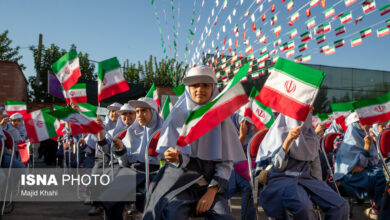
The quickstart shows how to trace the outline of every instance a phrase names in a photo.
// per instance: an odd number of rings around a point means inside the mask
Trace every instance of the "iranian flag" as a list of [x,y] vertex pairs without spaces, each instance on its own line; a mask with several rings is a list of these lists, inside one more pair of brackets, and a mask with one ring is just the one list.
[[344,0],[346,7],[348,7],[357,1],[355,0]]
[[345,45],[345,43],[344,39],[340,39],[335,41],[334,42],[335,48],[339,48]]
[[281,45],[282,41],[281,38],[276,39],[273,43],[274,47],[276,47],[280,45]]
[[390,120],[390,93],[386,93],[388,94],[375,98],[373,98],[357,101],[352,104],[358,116],[361,123],[361,124],[366,125],[373,125],[371,124],[386,122]]
[[70,89],[66,91],[62,88],[62,90],[66,103],[69,104],[72,102],[75,103],[83,103],[87,102],[86,84],[84,83],[76,83],[78,84],[74,84]]
[[71,134],[74,135],[85,133],[97,134],[99,131],[105,129],[100,125],[98,124],[93,120],[81,114],[77,111],[69,107],[67,107],[48,113],[53,116],[59,120],[65,121],[69,123],[71,131]]
[[288,58],[295,55],[295,50],[293,49],[291,49],[286,52],[286,57]]
[[366,13],[376,8],[375,0],[367,0],[363,2],[362,5],[363,12]]
[[259,38],[262,34],[261,30],[259,29],[257,29],[256,32],[256,37]]
[[311,109],[319,90],[325,75],[325,73],[303,65],[281,58],[279,58],[271,72],[265,84],[256,99],[265,105],[283,114],[300,121],[305,121],[306,118]]
[[330,31],[331,31],[331,25],[329,22],[325,24],[324,23],[322,33],[324,34]]
[[247,48],[246,46],[245,52],[246,54],[251,53],[253,53],[253,47],[252,46],[248,46]]
[[307,29],[309,29],[315,26],[316,25],[315,18],[314,17],[310,19],[305,22]]
[[290,23],[291,21],[292,23],[299,19],[299,12],[298,11],[296,12],[295,13],[291,15],[290,19]]
[[265,53],[258,58],[258,62],[260,63],[263,62],[269,58],[269,53],[267,52]]
[[361,38],[364,38],[369,36],[372,35],[372,29],[371,28],[367,28],[365,29],[360,31]]
[[19,113],[23,115],[27,113],[27,109],[26,102],[20,101],[16,101],[6,100],[5,103],[5,110],[9,116],[10,116],[16,113]]
[[380,14],[382,16],[390,12],[390,3],[388,4],[387,4],[379,8]]
[[279,25],[274,28],[274,33],[276,37],[279,37],[282,27],[281,29],[281,25]]
[[[180,135],[177,141],[177,145],[183,147],[191,143],[214,128],[216,126],[222,122],[240,108],[240,107],[248,102],[248,98],[242,85],[239,81],[246,76],[246,72],[247,74],[249,68],[249,64],[242,66],[239,71],[235,76],[228,84],[224,89],[215,99],[196,110],[190,112],[184,124]],[[226,108],[227,105],[230,108]]]
[[302,55],[299,55],[294,58],[294,62],[299,63],[300,63],[302,59]]
[[335,35],[337,36],[346,32],[345,26],[343,25],[341,26],[336,28],[335,31]]
[[343,24],[345,24],[352,20],[352,14],[353,13],[350,12],[346,13],[341,16],[340,17],[340,22]]
[[117,94],[122,93],[130,89],[126,81],[123,76],[119,62],[117,58],[113,56],[113,58],[108,59],[98,63],[98,104],[102,100],[110,97]]
[[37,110],[24,115],[23,114],[23,118],[27,133],[29,139],[31,143],[38,143],[45,140],[61,135],[60,133],[56,133],[63,129],[59,129],[60,125],[60,122],[54,117],[53,117],[47,113],[50,109],[40,109],[42,110]]
[[310,3],[310,7],[313,8],[314,7],[320,3],[320,0],[311,0]]
[[307,43],[302,43],[304,44],[300,44],[298,47],[299,52],[303,52],[303,51],[307,50],[308,46],[307,48]]
[[294,4],[293,0],[291,0],[291,1],[287,3],[287,7],[288,11],[291,11],[293,9],[294,5]]
[[[326,128],[330,128],[329,127],[334,119],[333,114],[331,113],[317,113],[316,115],[320,120],[320,122],[319,123],[324,124]],[[318,125],[318,123],[316,124]]]
[[267,39],[265,35],[264,34],[261,38],[260,36],[259,43],[266,43],[267,41]]
[[265,46],[261,48],[260,51],[260,55],[261,55],[267,52],[267,46]]
[[156,101],[157,105],[160,106],[160,103],[157,91],[155,84],[154,82],[151,87],[145,97],[151,98]]
[[325,16],[325,19],[327,19],[335,14],[335,10],[333,6],[329,8],[324,11],[323,12]]
[[322,35],[316,38],[317,44],[320,44],[326,41],[326,39],[325,35]]
[[328,45],[324,45],[320,47],[320,53],[324,53],[328,51],[329,49],[329,45],[327,44]]
[[259,93],[256,88],[253,87],[251,93],[250,92],[249,102],[246,106],[245,108],[244,117],[249,117],[259,131],[260,130],[266,128],[270,128],[274,121],[272,111],[272,109],[259,102],[258,100],[254,99]]
[[298,32],[296,28],[292,30],[289,32],[290,37],[289,35],[290,40],[291,39],[297,36],[298,34]]
[[360,37],[358,37],[351,40],[351,47],[354,47],[362,44],[362,38]]
[[337,124],[339,124],[344,131],[348,130],[347,129],[346,121],[345,121],[348,116],[352,113],[354,109],[352,104],[355,102],[353,101],[349,102],[337,103],[332,103],[331,106],[332,112]]
[[65,90],[69,90],[78,80],[81,76],[81,72],[80,68],[78,55],[75,49],[70,51],[63,56],[57,61],[53,64],[52,63],[51,68],[61,84]]
[[388,19],[384,22],[386,22],[386,26],[390,28],[390,19]]
[[325,55],[328,55],[326,56],[331,55],[335,53],[335,48],[336,47],[333,46],[329,47],[329,50],[325,52]]
[[311,59],[311,55],[306,55],[302,57],[302,61],[300,62],[304,63],[309,62]]
[[385,27],[377,29],[377,35],[378,37],[382,37],[388,35],[390,32],[389,28],[388,27]]
[[274,64],[278,61],[279,57],[280,56],[275,56],[273,57],[272,58],[272,63]]
[[270,22],[270,23],[272,27],[278,20],[277,15],[273,15],[275,16],[271,17]]
[[161,116],[162,116],[164,120],[166,120],[170,112],[173,107],[173,106],[170,100],[170,96],[168,95],[165,100],[164,104],[161,111]]

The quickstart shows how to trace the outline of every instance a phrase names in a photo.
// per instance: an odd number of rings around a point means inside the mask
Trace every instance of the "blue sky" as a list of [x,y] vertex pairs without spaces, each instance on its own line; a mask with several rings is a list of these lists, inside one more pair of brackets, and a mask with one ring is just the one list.
[[[0,15],[0,31],[9,30],[9,36],[13,41],[13,46],[21,46],[22,62],[28,67],[24,72],[27,77],[34,74],[32,54],[26,47],[33,45],[37,45],[39,32],[43,34],[43,41],[46,46],[54,43],[62,48],[68,49],[72,43],[76,44],[78,51],[88,52],[92,60],[100,61],[115,56],[121,61],[128,59],[132,62],[142,61],[148,58],[150,54],[161,58],[165,56],[162,50],[160,35],[153,7],[148,0],[114,0],[110,1],[96,0],[33,0],[0,0],[2,11]],[[155,0],[155,6],[161,22],[165,44],[172,49],[167,55],[173,57],[173,25],[179,34],[178,39],[178,59],[184,61],[185,47],[189,33],[188,29],[196,30],[193,46],[189,45],[191,58],[196,47],[200,50],[199,40],[204,27],[213,28],[210,37],[206,38],[206,48],[215,51],[211,46],[212,41],[221,49],[223,45],[223,37],[236,39],[232,31],[234,24],[238,24],[240,35],[238,39],[240,43],[239,52],[245,50],[241,36],[243,28],[242,24],[247,21],[247,36],[255,51],[262,47],[251,28],[251,20],[242,16],[248,8],[250,13],[255,15],[256,21],[264,11],[268,17],[265,23],[260,20],[255,22],[256,26],[262,28],[263,33],[267,35],[269,50],[274,48],[272,43],[276,38],[272,31],[269,22],[270,16],[278,13],[278,24],[282,24],[282,42],[288,41],[287,32],[294,28],[287,25],[288,17],[308,1],[296,0],[294,8],[290,13],[286,9],[286,3],[282,4],[280,0],[264,0],[258,5],[249,0],[244,0],[242,6],[239,0],[229,0],[227,9],[220,11],[223,0],[219,0],[218,7],[215,0],[206,0],[203,9],[201,6],[202,0],[196,1],[194,26],[190,26],[194,1],[184,0],[173,0],[175,20],[172,19],[171,0]],[[385,26],[384,20],[390,18],[390,13],[380,17],[378,10],[368,15],[357,25],[350,23],[346,25],[347,33],[340,37],[346,37],[346,45],[329,57],[319,53],[319,47],[313,39],[309,44],[309,50],[302,54],[312,54],[310,63],[328,65],[383,70],[390,70],[389,56],[390,46],[390,35],[380,38],[376,37],[376,29]],[[335,3],[336,14],[351,10],[354,18],[364,14],[357,2],[348,8],[338,0],[327,0],[327,7],[323,8],[319,5],[313,8],[311,17],[316,16],[317,25],[325,21],[322,11]],[[350,48],[350,38],[359,36],[358,31],[377,23],[379,24],[372,27],[373,35],[363,40],[363,44],[354,48]],[[307,19],[305,14],[306,5],[300,12],[300,17],[294,25],[300,34],[306,31],[304,23]],[[337,19],[332,22],[332,33],[325,34],[330,45],[339,38],[334,36],[334,28],[340,26],[340,21]],[[377,8],[390,2],[387,0],[377,0]],[[272,14],[268,7],[274,3],[277,10]],[[301,43],[298,37],[294,38],[296,47]],[[218,18],[217,26],[212,24],[217,14]],[[232,18],[232,25],[226,20],[229,14]],[[231,16],[234,8],[238,11],[235,16]],[[222,32],[222,24],[225,24],[226,32]],[[260,13],[260,4],[263,4],[263,11]],[[206,24],[209,16],[211,24]],[[297,48],[294,54],[299,55]],[[217,33],[221,35],[217,41]],[[214,7],[214,16],[211,14]],[[197,22],[199,14],[201,19]],[[255,56],[259,56],[258,51]],[[285,53],[280,56],[285,57]]]

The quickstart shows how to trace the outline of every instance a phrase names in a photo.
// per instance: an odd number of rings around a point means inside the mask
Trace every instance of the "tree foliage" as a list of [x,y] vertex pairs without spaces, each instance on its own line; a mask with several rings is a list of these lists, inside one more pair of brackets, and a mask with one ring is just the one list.
[[22,59],[22,57],[23,56],[19,55],[19,51],[20,47],[18,46],[14,47],[16,48],[11,47],[12,41],[8,36],[8,30],[5,30],[4,32],[0,34],[0,60],[11,61],[13,61],[18,62],[19,66],[23,69],[25,69],[25,66],[18,61]]

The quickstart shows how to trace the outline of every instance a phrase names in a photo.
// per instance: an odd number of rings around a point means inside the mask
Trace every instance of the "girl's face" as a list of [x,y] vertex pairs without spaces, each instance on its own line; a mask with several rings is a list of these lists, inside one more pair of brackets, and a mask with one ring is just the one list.
[[18,128],[19,128],[21,123],[22,123],[22,120],[20,119],[13,119],[15,120],[11,120],[11,123],[13,127]]
[[129,126],[130,125],[134,122],[136,115],[136,113],[134,112],[126,112],[121,114],[121,118],[124,123]]
[[212,84],[210,83],[198,83],[189,86],[190,93],[192,100],[201,105],[207,103],[210,99],[212,95]]
[[109,114],[109,118],[114,122],[118,122],[117,121],[119,117],[119,115],[116,110],[110,110]]

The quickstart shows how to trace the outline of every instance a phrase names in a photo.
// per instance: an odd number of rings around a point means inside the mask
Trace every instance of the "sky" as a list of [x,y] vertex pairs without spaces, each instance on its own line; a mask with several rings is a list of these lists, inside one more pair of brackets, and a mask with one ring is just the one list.
[[[379,16],[378,8],[390,2],[389,0],[376,0],[376,10],[367,14],[362,21],[355,25],[351,22],[345,25],[348,32],[337,38],[334,34],[334,28],[341,25],[339,19],[325,19],[323,11],[333,5],[337,13],[352,11],[353,20],[363,14],[359,0],[354,5],[346,7],[343,1],[337,0],[328,0],[325,9],[318,5],[311,9],[311,17],[307,18],[304,10],[309,7],[308,1],[300,0],[295,0],[293,10],[287,12],[286,5],[279,0],[264,0],[258,4],[251,0],[234,0],[228,0],[227,8],[222,10],[223,0],[206,0],[202,8],[202,0],[154,0],[154,5],[148,0],[114,0],[108,1],[96,0],[0,0],[0,31],[9,30],[9,36],[13,41],[12,46],[21,46],[20,54],[24,56],[21,61],[27,68],[23,71],[27,77],[35,74],[32,54],[28,47],[32,45],[37,45],[39,33],[43,33],[43,42],[46,47],[53,43],[67,50],[73,42],[79,51],[88,52],[91,60],[100,61],[116,56],[122,62],[128,58],[131,62],[143,61],[152,55],[160,59],[166,56],[174,57],[174,33],[177,33],[177,59],[184,62],[199,63],[196,57],[198,51],[201,56],[202,52],[201,44],[205,42],[204,52],[215,53],[217,46],[220,52],[226,53],[229,39],[240,41],[236,52],[245,54],[245,46],[242,37],[245,22],[247,38],[254,49],[257,58],[261,47],[267,46],[268,50],[273,50],[273,41],[277,38],[271,29],[280,24],[282,28],[281,38],[283,43],[290,41],[287,33],[296,27],[299,35],[306,31],[305,21],[314,16],[317,24],[331,21],[332,31],[326,34],[327,41],[323,44],[333,45],[333,41],[345,37],[345,46],[336,50],[335,54],[327,56],[319,52],[319,46],[314,39],[309,42],[307,50],[302,55],[310,54],[312,58],[309,63],[336,66],[349,67],[390,71],[389,53],[390,49],[390,34],[379,39],[376,35],[376,29],[385,26],[385,20],[390,18],[390,13],[383,16]],[[350,45],[350,39],[359,36],[359,31],[372,25],[373,34],[363,40],[363,44],[353,48]],[[251,19],[252,13],[255,19],[255,26],[262,29],[263,34],[267,36],[267,44],[260,44],[251,28],[252,23]],[[290,15],[300,9],[300,18],[295,22],[293,27],[287,25]],[[279,20],[274,26],[270,26],[269,18],[276,14]],[[159,27],[161,27],[162,35],[167,52],[163,52]],[[238,24],[239,36],[235,37],[233,31],[234,24]],[[301,43],[298,36],[293,38],[296,47]],[[271,13],[269,8],[274,3],[276,7],[275,12]],[[265,12],[267,17],[263,23],[260,17]],[[247,19],[243,15],[247,10],[251,13]],[[212,24],[218,14],[217,25]],[[193,37],[189,33],[189,29],[196,33]],[[224,46],[222,41],[226,36],[227,42]],[[295,56],[301,54],[295,48]],[[211,34],[207,36],[205,26]],[[188,38],[193,42],[193,46],[188,42]],[[285,57],[285,53],[280,53],[280,57]],[[232,23],[227,20],[230,14]],[[194,22],[191,26],[191,20],[194,16]],[[224,24],[226,32],[222,32]],[[235,8],[237,13],[232,16]],[[189,50],[185,52],[186,44]],[[210,16],[210,24],[207,23]]]

